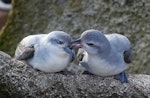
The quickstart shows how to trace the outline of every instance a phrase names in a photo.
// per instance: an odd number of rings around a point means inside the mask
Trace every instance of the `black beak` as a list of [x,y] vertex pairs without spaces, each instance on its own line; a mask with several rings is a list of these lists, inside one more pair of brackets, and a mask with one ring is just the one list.
[[80,48],[84,45],[81,44],[81,39],[78,39],[71,42],[71,48]]
[[71,63],[73,61],[75,56],[75,52],[72,50],[70,49],[72,48],[66,47],[64,49],[71,57]]
[[81,42],[81,40],[79,39],[72,41],[71,44],[80,44]]

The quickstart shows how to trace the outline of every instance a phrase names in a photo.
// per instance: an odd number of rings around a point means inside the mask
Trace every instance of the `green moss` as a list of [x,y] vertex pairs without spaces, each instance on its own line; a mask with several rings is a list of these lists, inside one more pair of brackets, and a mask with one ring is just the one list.
[[52,3],[50,6],[55,9],[55,10],[58,15],[62,15],[63,13],[62,9],[55,3]]
[[0,87],[0,98],[10,98],[11,97],[8,91],[8,89],[6,85],[5,84],[1,84]]
[[111,1],[109,0],[102,0],[103,2],[108,3]]
[[[35,3],[37,2],[33,3],[33,1],[28,0],[26,1],[18,1],[17,3],[13,1],[13,7],[11,11],[10,10],[9,18],[6,25],[3,29],[0,34],[0,50],[1,50],[13,56],[17,45],[23,37],[27,36],[30,31],[30,34],[41,33],[41,32],[44,33],[43,31],[46,27],[48,23],[48,18],[44,18],[47,17],[48,17],[48,15],[41,13],[37,13],[30,10],[31,7],[29,7],[28,3],[36,4]],[[37,10],[37,9],[40,5],[35,6],[37,7],[32,7],[33,10]],[[40,18],[38,17],[33,17],[36,16],[40,16]],[[41,11],[43,10],[41,7]],[[29,5],[31,6],[33,5]],[[39,8],[38,10],[40,10]]]
[[122,16],[124,12],[119,12],[115,11],[111,13],[111,17],[121,17]]
[[80,6],[82,2],[82,0],[71,0],[70,5],[70,7],[75,8]]
[[83,0],[71,0],[70,4],[69,5],[71,9],[73,9],[74,12],[81,12],[82,8],[81,4]]

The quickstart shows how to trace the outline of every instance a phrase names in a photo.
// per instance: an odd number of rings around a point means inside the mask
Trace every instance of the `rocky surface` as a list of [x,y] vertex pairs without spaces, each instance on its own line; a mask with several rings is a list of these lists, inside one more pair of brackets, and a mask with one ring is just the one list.
[[52,73],[45,73],[38,71],[36,71],[22,62],[11,58],[8,54],[5,53],[0,51],[0,88],[1,86],[0,93],[0,97],[3,98],[7,97],[20,98],[24,97],[37,98],[43,98],[47,97],[52,98],[121,98],[149,98],[150,96],[150,76],[148,75],[129,75],[129,83],[125,83],[123,84],[116,80],[115,80],[111,77],[107,77],[105,78],[97,76],[84,75],[80,74],[72,75],[64,75],[56,73],[50,74]]

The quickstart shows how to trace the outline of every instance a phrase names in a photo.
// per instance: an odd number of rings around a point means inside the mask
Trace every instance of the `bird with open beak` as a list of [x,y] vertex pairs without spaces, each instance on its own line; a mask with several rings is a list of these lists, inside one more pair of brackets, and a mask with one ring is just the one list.
[[80,63],[87,71],[88,72],[95,75],[104,76],[114,76],[115,79],[119,80],[123,83],[127,83],[128,82],[128,78],[125,72],[126,68],[127,68],[126,63],[130,63],[132,60],[132,55],[130,42],[127,37],[124,36],[119,34],[108,34],[104,35],[101,31],[92,29],[90,30],[86,30],[86,31],[82,33],[80,38],[72,42],[72,48],[80,48],[83,50],[78,53],[78,58],[79,56]]

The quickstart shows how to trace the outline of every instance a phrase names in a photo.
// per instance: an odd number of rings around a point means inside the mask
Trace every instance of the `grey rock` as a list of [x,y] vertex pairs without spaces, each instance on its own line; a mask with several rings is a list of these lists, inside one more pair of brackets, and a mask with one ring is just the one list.
[[18,61],[3,52],[0,52],[0,73],[1,71],[0,78],[0,92],[4,91],[8,93],[10,98],[10,96],[12,96],[17,98],[18,97],[30,97],[43,98],[47,97],[54,98],[107,98],[149,98],[150,96],[150,76],[148,75],[141,74],[137,75],[130,75],[129,73],[129,83],[125,83],[123,84],[116,80],[111,77],[105,77],[105,78],[97,76],[84,75],[80,74],[72,75],[64,75],[57,73],[45,73],[38,71],[35,70],[27,65],[21,61]]
[[0,52],[0,76],[4,74],[1,72],[5,71],[5,67],[6,69],[10,66],[11,60],[11,56],[10,56],[7,54],[1,51]]

